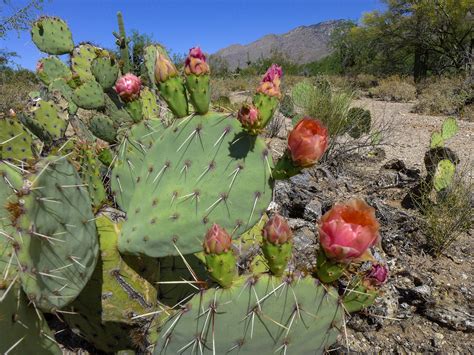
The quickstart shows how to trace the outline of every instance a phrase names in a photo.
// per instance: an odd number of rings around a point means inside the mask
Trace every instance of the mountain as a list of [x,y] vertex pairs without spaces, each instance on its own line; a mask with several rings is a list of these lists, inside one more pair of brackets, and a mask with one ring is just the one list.
[[221,49],[211,56],[218,60],[224,60],[227,64],[230,70],[234,70],[238,67],[242,68],[246,67],[248,60],[255,61],[262,57],[269,57],[274,52],[280,53],[294,63],[302,64],[318,60],[326,56],[331,53],[328,43],[332,30],[344,20],[331,20],[308,26],[301,26],[281,35],[269,34],[247,45],[235,44],[225,48]]

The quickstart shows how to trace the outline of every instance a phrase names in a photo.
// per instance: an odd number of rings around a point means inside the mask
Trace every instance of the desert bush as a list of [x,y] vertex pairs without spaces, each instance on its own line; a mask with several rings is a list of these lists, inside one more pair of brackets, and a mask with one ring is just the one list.
[[34,73],[27,70],[14,70],[8,68],[0,71],[0,113],[7,113],[10,109],[19,110],[23,108],[28,99],[29,92],[37,89],[37,80],[35,77]]
[[361,73],[362,74],[358,74],[350,79],[354,86],[358,88],[367,90],[371,88],[375,87],[379,85],[379,81],[377,77],[371,74],[367,74]]
[[286,96],[285,94],[280,102],[279,109],[279,110],[285,117],[292,118],[295,114],[294,105],[291,96],[286,94]]
[[369,89],[369,94],[374,97],[387,101],[403,102],[407,102],[416,99],[416,88],[414,84],[410,79],[394,75],[381,80],[380,81],[378,86]]
[[472,198],[474,192],[472,178],[469,178],[466,173],[461,172],[456,174],[450,187],[433,196],[433,193],[426,192],[422,194],[418,207],[422,216],[422,231],[425,237],[427,246],[434,255],[439,255],[444,251],[464,233],[468,231],[472,228],[473,217]]
[[239,75],[230,75],[226,77],[222,77],[212,78],[211,81],[212,88],[211,95],[211,100],[217,100],[221,96],[230,96],[231,92],[248,91],[252,91],[257,86],[259,79],[256,75],[255,77],[251,76],[246,77]]
[[430,114],[437,115],[441,114],[446,115],[460,114],[468,101],[474,99],[473,88],[463,76],[458,76],[454,77],[438,77],[428,79],[419,85],[421,93],[418,97],[418,102],[414,107],[414,111],[418,113]]

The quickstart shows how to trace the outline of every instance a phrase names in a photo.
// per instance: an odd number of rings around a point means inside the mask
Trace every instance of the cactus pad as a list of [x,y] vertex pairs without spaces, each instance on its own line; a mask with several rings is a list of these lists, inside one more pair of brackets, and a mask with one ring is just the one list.
[[117,192],[119,196],[126,191],[135,189],[129,206],[121,206],[127,211],[128,219],[123,228],[123,237],[119,241],[119,249],[126,254],[142,254],[154,257],[177,255],[179,249],[184,255],[202,250],[203,237],[212,224],[216,223],[230,232],[234,238],[254,225],[265,211],[272,197],[270,182],[271,157],[263,140],[243,132],[239,122],[234,118],[217,114],[208,114],[204,116],[195,116],[166,129],[165,133],[158,137],[150,149],[143,146],[145,157],[142,167],[134,163],[136,179],[126,181],[118,171],[114,170],[113,177],[122,180],[122,189]]
[[344,309],[340,306],[337,292],[333,289],[316,284],[316,280],[308,277],[293,281],[279,279],[265,275],[258,278],[242,278],[229,289],[209,289],[198,294],[169,320],[164,326],[155,350],[154,354],[195,354],[200,348],[203,354],[225,354],[229,353],[250,354],[286,354],[321,354],[334,343],[339,332],[337,328],[341,323]]
[[98,57],[98,54],[109,54],[103,50],[88,43],[84,43],[74,48],[72,52],[71,59],[71,67],[74,74],[78,75],[81,81],[84,82],[90,80],[96,80],[91,70],[92,63],[94,59]]
[[32,39],[36,46],[42,51],[52,55],[59,55],[68,53],[72,51],[74,46],[71,33],[66,23],[62,19],[51,17],[43,17],[33,23],[31,31]]
[[118,65],[114,59],[110,57],[106,56],[107,57],[99,57],[93,60],[91,66],[91,71],[97,81],[104,89],[108,89],[112,87],[115,83],[119,74],[119,69]]
[[37,70],[37,74],[39,78],[44,84],[48,85],[52,83],[56,79],[62,78],[66,80],[71,79],[72,75],[70,70],[65,63],[62,62],[59,58],[54,56],[51,56],[46,58],[40,59],[38,67],[42,69]]
[[0,329],[3,329],[0,339],[0,353],[5,354],[56,354],[62,354],[61,350],[54,339],[54,337],[41,313],[36,311],[33,305],[29,305],[27,299],[17,284],[12,284],[11,287],[5,290],[0,289]]
[[37,164],[36,173],[28,177],[18,201],[23,213],[17,218],[16,225],[21,232],[20,238],[16,237],[18,258],[22,271],[20,275],[22,286],[29,299],[44,311],[50,311],[62,307],[75,299],[90,278],[97,260],[98,246],[93,214],[91,208],[91,202],[86,189],[72,165],[62,157],[48,157]]
[[145,158],[145,154],[151,147],[154,141],[163,134],[163,127],[161,122],[157,120],[147,120],[133,126],[123,140],[118,150],[118,156],[111,178],[111,188],[116,201],[121,208],[126,211],[134,192],[134,188]]
[[435,190],[439,192],[440,191],[449,187],[453,180],[455,173],[456,166],[448,159],[444,159],[438,162],[435,174],[433,178],[433,182]]
[[30,133],[14,118],[0,118],[0,160],[10,160],[15,162],[28,160],[34,158],[33,139]]
[[442,125],[442,129],[441,131],[442,137],[445,141],[453,137],[458,131],[458,125],[456,119],[452,117],[450,117],[445,120]]
[[88,80],[81,85],[75,89],[72,98],[73,102],[82,108],[87,109],[97,109],[103,107],[105,104],[104,94],[102,88],[99,83],[94,80]]
[[64,98],[67,101],[68,105],[68,111],[71,115],[76,113],[78,108],[76,104],[72,101],[73,91],[73,90],[68,84],[65,79],[61,78],[59,78],[54,80],[50,83],[48,88],[50,92],[54,93],[55,92],[59,92]]
[[115,142],[116,137],[117,133],[112,120],[107,116],[102,114],[98,114],[91,119],[89,123],[89,128],[92,133],[97,137],[107,142],[111,143]]
[[43,141],[47,141],[48,142],[60,139],[64,136],[68,123],[63,112],[59,110],[57,106],[51,101],[40,100],[37,107],[34,110],[32,115],[25,116],[24,123],[31,131]]
[[157,98],[153,92],[147,88],[141,90],[140,96],[140,100],[142,104],[142,111],[143,119],[158,119],[160,116],[160,109],[157,103]]

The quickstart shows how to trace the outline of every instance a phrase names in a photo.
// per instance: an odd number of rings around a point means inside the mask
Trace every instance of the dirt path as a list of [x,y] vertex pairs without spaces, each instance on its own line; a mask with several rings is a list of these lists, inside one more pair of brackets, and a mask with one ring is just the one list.
[[[411,112],[413,105],[412,103],[395,103],[363,98],[365,99],[355,100],[353,105],[362,107],[370,110],[377,123],[383,121],[390,124],[391,128],[385,136],[388,146],[384,147],[387,159],[400,159],[406,162],[407,166],[423,169],[423,156],[429,145],[431,135],[434,131],[439,130],[446,116],[432,116],[416,114]],[[461,161],[460,165],[468,170],[471,177],[474,176],[473,172],[474,158],[474,122],[458,120],[459,130],[456,136],[447,142],[447,146],[454,150],[458,155]]]

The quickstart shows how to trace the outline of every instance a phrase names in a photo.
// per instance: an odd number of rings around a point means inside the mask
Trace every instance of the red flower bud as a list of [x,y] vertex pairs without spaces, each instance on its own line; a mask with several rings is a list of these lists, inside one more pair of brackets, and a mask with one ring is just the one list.
[[161,83],[167,80],[171,77],[178,75],[178,71],[172,62],[168,59],[166,55],[157,51],[155,63],[155,71],[154,73],[156,82]]
[[309,118],[302,118],[290,133],[288,137],[288,147],[294,164],[304,167],[313,165],[322,157],[327,148],[328,142],[328,131],[320,121]]
[[185,61],[185,72],[187,75],[192,74],[199,75],[208,74],[210,71],[209,66],[206,61],[206,57],[200,48],[201,47],[194,47],[189,50],[189,53]]
[[250,129],[254,128],[258,126],[259,120],[259,114],[258,109],[251,105],[245,104],[244,104],[239,111],[237,117],[238,119],[241,123],[243,127]]
[[135,74],[128,73],[118,79],[115,84],[114,89],[124,102],[129,102],[134,100],[138,98],[140,93],[141,85],[141,79],[134,75]]
[[230,235],[221,227],[217,224],[213,224],[211,228],[208,231],[205,237],[203,246],[206,253],[211,254],[221,254],[230,250],[232,243],[232,239]]
[[375,216],[375,210],[362,200],[352,200],[343,204],[337,204],[330,209],[327,213],[322,216],[319,226],[319,233],[320,243],[327,257],[336,261],[346,263],[351,261],[360,257],[379,240],[379,224]]
[[366,277],[370,283],[376,286],[380,286],[385,283],[388,277],[388,269],[386,265],[377,264],[373,264],[371,270],[367,273]]
[[283,244],[287,242],[292,239],[292,232],[285,218],[279,215],[280,214],[276,214],[270,218],[265,225],[263,229],[263,237],[269,242],[273,244]]

